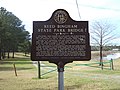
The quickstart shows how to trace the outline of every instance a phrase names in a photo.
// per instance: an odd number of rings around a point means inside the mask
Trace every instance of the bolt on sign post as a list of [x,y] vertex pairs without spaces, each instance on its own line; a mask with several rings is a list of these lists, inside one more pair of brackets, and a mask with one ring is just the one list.
[[63,90],[64,89],[63,74],[65,64],[70,63],[74,61],[89,61],[91,58],[91,50],[90,46],[89,37],[88,21],[75,21],[70,17],[68,12],[66,10],[62,9],[56,9],[58,10],[54,11],[50,19],[46,21],[33,21],[33,29],[32,40],[32,44],[31,59],[34,61],[48,61],[57,65],[59,74],[59,85],[58,83],[59,90]]

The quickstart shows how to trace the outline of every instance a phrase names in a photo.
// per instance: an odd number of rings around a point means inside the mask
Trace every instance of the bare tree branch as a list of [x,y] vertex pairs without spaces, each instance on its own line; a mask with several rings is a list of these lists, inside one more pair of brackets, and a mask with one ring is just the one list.
[[[92,29],[91,27],[91,35],[92,33],[91,37],[94,41],[95,42],[99,45],[100,45],[100,41],[102,45],[106,45],[108,42],[112,42],[110,41],[116,38],[114,34],[113,36],[113,31],[116,29],[115,26],[112,25],[112,24],[104,22],[99,21],[95,21],[94,24],[91,25]],[[102,40],[102,41],[101,42],[101,40]]]
[[91,37],[94,41],[95,39],[96,44],[100,45],[100,43],[97,38],[96,38],[92,36]]
[[96,21],[95,21],[91,27],[91,31],[92,29],[91,34],[91,39],[94,41],[91,43],[99,45],[100,53],[100,60],[101,64],[99,65],[103,65],[102,62],[103,62],[102,57],[103,57],[102,53],[103,51],[103,47],[113,40],[114,39],[116,38],[114,34],[113,35],[113,30],[114,32],[115,28],[112,24],[104,22]]

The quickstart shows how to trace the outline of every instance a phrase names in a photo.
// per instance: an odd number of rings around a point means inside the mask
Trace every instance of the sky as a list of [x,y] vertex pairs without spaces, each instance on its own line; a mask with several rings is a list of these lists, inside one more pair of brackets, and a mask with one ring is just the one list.
[[[86,20],[90,22],[90,25],[93,21],[104,20],[110,21],[109,22],[117,27],[115,33],[117,33],[119,38],[118,37],[115,41],[117,44],[119,40],[120,43],[120,0],[77,0],[79,9],[79,13],[78,14],[78,9],[76,4],[76,0],[0,0],[0,7],[4,7],[5,8],[9,11],[13,13],[15,15],[21,20],[22,20],[25,25],[26,30],[30,32],[31,35],[33,30],[33,26],[32,22],[35,21],[45,21],[49,19],[54,11],[58,9],[63,9],[67,10],[73,20],[80,21],[86,21]],[[80,12],[80,17],[79,15]]]

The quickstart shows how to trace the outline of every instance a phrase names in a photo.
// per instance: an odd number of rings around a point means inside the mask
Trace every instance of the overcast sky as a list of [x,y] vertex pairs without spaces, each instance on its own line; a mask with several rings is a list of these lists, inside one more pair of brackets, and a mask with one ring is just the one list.
[[[76,2],[76,0],[0,0],[0,7],[4,7],[5,8],[9,11],[16,15],[20,20],[22,20],[25,25],[26,30],[30,32],[31,35],[32,31],[32,22],[35,21],[44,21],[49,19],[54,11],[57,9],[64,9],[68,11],[70,15],[73,19],[78,21],[83,20],[88,20],[90,23],[95,20],[107,20],[109,21],[117,27],[116,32],[116,33],[120,33],[120,0],[77,0],[78,2],[79,9],[81,18],[79,16],[77,7]],[[120,39],[117,39],[117,41],[119,40],[120,42]]]

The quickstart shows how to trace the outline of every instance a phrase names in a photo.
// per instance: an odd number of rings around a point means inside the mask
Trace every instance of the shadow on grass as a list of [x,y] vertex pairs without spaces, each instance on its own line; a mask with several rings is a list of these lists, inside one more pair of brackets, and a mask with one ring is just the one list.
[[72,90],[82,87],[82,83],[81,85],[78,85],[66,86],[65,87],[66,90]]
[[4,80],[2,79],[0,78],[0,80]]
[[32,89],[24,89],[27,90],[58,90],[56,89],[48,89],[38,88],[34,88]]
[[[58,87],[50,88],[50,85],[49,87],[48,85],[49,89],[42,88],[38,88],[26,89],[24,90],[58,90]],[[68,88],[67,90],[69,90]]]
[[120,88],[115,88],[113,89],[108,89],[111,90],[120,90]]
[[11,67],[0,67],[0,71],[12,71],[14,69]]
[[31,61],[30,58],[25,58],[21,57],[23,58],[19,57],[15,57],[17,58],[12,58],[0,60],[0,62],[3,61]]
[[50,76],[41,76],[41,78],[36,77],[31,79],[35,80],[37,80],[48,79],[52,77]]
[[32,62],[22,62],[16,61],[16,62],[4,61],[5,62],[0,62],[0,64],[14,64],[12,63],[19,64],[32,64]]
[[[0,71],[13,71],[15,69],[12,67],[0,67]],[[34,69],[32,68],[28,68],[20,67],[16,67],[17,70],[25,70]]]

